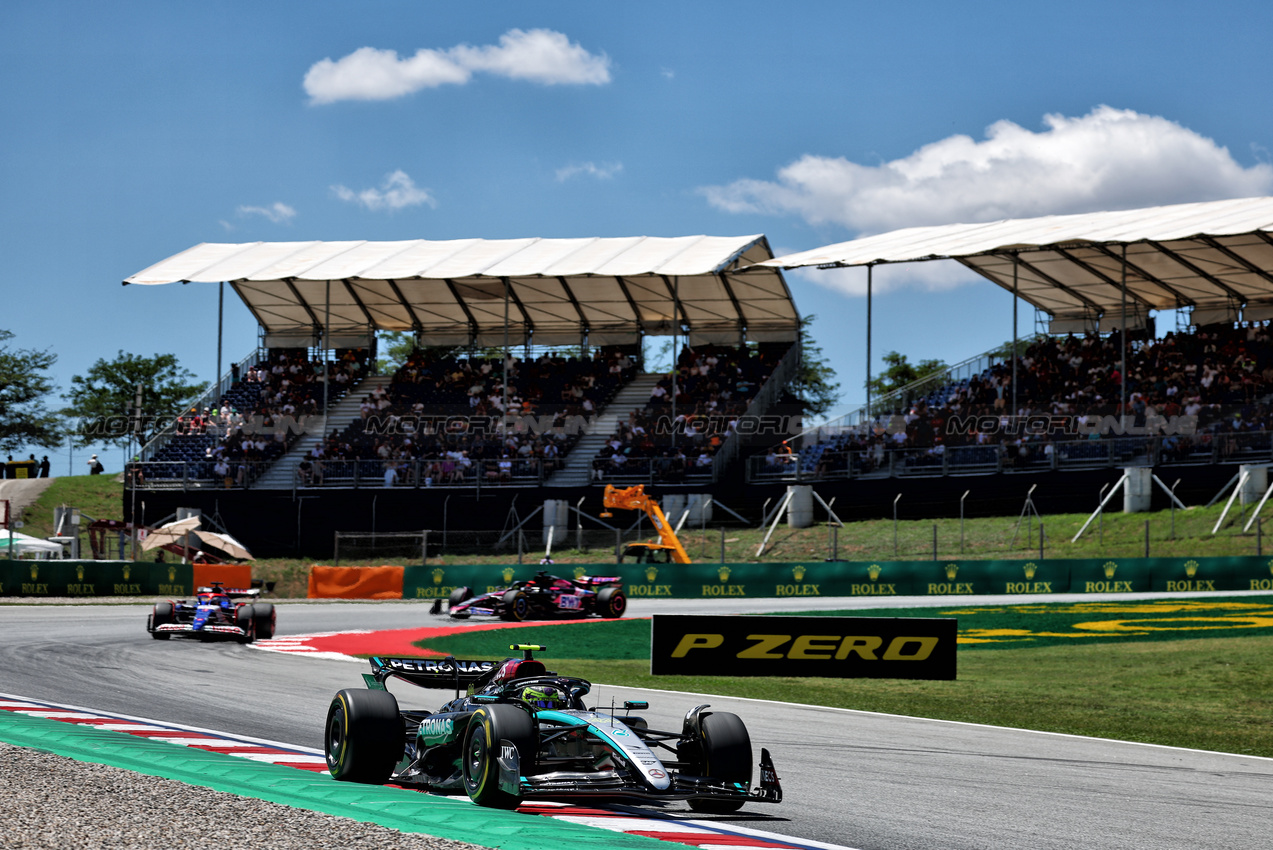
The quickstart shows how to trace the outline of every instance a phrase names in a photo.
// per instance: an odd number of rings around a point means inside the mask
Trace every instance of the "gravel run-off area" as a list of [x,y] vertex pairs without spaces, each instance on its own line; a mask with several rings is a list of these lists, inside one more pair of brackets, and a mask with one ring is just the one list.
[[99,850],[205,850],[209,847],[256,847],[285,850],[344,847],[375,850],[481,850],[475,845],[400,831],[358,821],[290,807],[112,767],[78,761],[53,754],[0,742],[0,845],[7,850]]

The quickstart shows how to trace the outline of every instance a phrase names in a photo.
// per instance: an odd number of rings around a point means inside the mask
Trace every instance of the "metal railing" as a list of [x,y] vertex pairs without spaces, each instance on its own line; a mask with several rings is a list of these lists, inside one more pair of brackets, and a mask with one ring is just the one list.
[[[538,459],[515,458],[494,460],[417,459],[388,462],[374,459],[310,461],[297,469],[291,481],[281,489],[467,488],[480,490],[491,487],[542,487],[563,462]],[[221,466],[216,460],[202,459],[183,461],[146,461],[127,464],[126,477],[139,490],[253,489],[264,474],[274,465],[274,461],[236,461]],[[656,458],[627,460],[621,470],[608,461],[597,460],[589,483],[599,486],[610,483],[633,483],[666,484],[711,482],[712,466],[672,463]]]
[[816,447],[794,455],[759,455],[747,458],[746,481],[753,483],[771,483],[858,478],[907,478],[1149,466],[1174,466],[1273,463],[1273,431],[1216,434],[1204,434],[1187,437],[1121,437],[1042,443],[917,448],[891,447],[881,444],[863,449]]
[[[191,408],[202,409],[218,405],[221,398],[233,387],[236,371],[241,377],[247,369],[266,359],[266,352],[258,348],[231,366],[230,370],[220,376],[216,382],[195,399],[183,405],[182,412]],[[140,450],[139,455],[143,461],[151,461],[158,452],[168,444],[173,437],[179,435],[178,427],[179,415],[165,424]]]

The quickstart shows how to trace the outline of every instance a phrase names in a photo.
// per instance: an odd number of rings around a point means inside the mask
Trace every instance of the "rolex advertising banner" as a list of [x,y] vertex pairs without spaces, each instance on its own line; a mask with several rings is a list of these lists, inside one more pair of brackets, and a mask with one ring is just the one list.
[[0,560],[0,596],[63,597],[162,596],[184,596],[193,593],[192,569],[191,565],[121,561],[19,560]]
[[481,594],[533,578],[541,569],[559,577],[604,576],[620,577],[629,598],[731,598],[961,596],[1072,593],[1112,593],[1229,590],[1273,590],[1273,558],[1236,556],[1223,558],[1133,558],[909,561],[772,563],[480,565],[405,566],[402,596],[407,599],[446,599],[456,587],[466,586]]
[[776,676],[835,678],[956,679],[957,619],[952,618],[903,618],[704,615],[653,615],[651,630],[651,675]]

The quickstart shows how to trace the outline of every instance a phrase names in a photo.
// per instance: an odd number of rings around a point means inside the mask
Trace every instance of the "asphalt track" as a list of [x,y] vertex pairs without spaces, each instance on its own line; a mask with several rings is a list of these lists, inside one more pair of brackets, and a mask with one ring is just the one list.
[[[869,850],[949,848],[1252,848],[1269,846],[1273,807],[1273,760],[803,706],[674,693],[638,692],[600,686],[593,693],[603,705],[629,698],[650,700],[650,725],[676,729],[685,710],[704,701],[744,717],[756,747],[771,749],[787,799],[779,806],[751,805],[726,821],[785,835]],[[359,685],[360,666],[346,661],[305,658],[261,651],[231,643],[209,644],[186,640],[154,641],[143,631],[148,605],[34,606],[0,606],[0,691],[320,748],[322,719],[334,691]],[[278,636],[355,629],[395,629],[437,624],[422,603],[312,603],[278,605]],[[630,617],[665,612],[758,610],[743,601],[637,601],[632,602]],[[823,599],[760,602],[762,609],[852,607],[855,601]],[[434,708],[437,692],[418,691],[421,699],[403,704]],[[400,699],[415,689],[396,688]]]

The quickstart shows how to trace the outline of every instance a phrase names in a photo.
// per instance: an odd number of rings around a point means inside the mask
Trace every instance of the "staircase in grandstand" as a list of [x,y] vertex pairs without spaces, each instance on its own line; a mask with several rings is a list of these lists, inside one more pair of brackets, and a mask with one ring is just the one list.
[[375,375],[366,378],[355,386],[336,404],[331,406],[326,417],[319,416],[307,421],[306,431],[276,463],[253,484],[255,489],[292,489],[295,485],[298,466],[314,447],[324,440],[333,430],[342,431],[360,416],[360,404],[378,386],[387,388],[392,380],[391,376]]
[[583,486],[591,482],[593,462],[609,437],[615,431],[620,420],[626,420],[628,415],[633,409],[642,408],[649,402],[651,391],[663,376],[659,374],[641,373],[615,394],[608,405],[594,417],[586,432],[572,448],[562,468],[556,471],[546,482],[547,486]]

